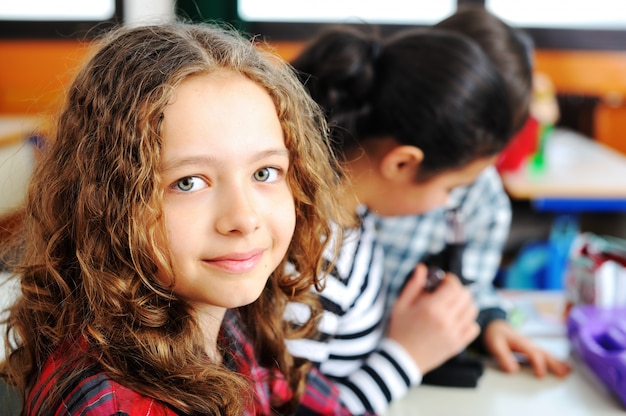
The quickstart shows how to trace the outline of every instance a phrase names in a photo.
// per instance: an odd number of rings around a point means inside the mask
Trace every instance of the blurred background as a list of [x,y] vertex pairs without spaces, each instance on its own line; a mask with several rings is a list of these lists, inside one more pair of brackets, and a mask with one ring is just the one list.
[[[558,117],[554,123],[557,128],[566,128],[622,157],[626,154],[626,13],[621,12],[624,0],[437,0],[227,0],[2,0],[0,8],[0,215],[5,217],[0,233],[10,227],[12,211],[20,204],[39,149],[45,141],[45,128],[49,115],[54,114],[75,69],[85,59],[91,39],[113,25],[142,25],[182,18],[195,21],[226,21],[247,34],[265,39],[287,60],[294,57],[322,26],[335,23],[373,26],[385,35],[409,26],[428,26],[448,16],[464,5],[482,5],[512,25],[523,29],[532,37],[535,47],[533,59],[536,72],[548,81],[547,91],[558,107]],[[513,206],[513,223],[503,265],[513,261],[526,244],[549,239],[559,209],[539,209],[532,194],[509,192]],[[626,186],[616,182],[618,193],[607,196],[619,203],[607,209],[583,208],[575,210],[576,226],[584,230],[626,238]],[[626,180],[619,170],[603,174],[600,162],[580,170],[579,175],[598,175],[610,182]],[[519,165],[506,168],[502,177],[519,175]],[[566,174],[576,181],[576,161],[568,165]],[[615,164],[623,163],[622,159],[614,159]]]
[[[531,141],[538,146],[517,155],[514,163],[500,169],[513,209],[513,223],[496,285],[509,288],[562,288],[563,261],[573,236],[584,231],[626,239],[626,15],[622,0],[233,0],[0,0],[0,240],[11,234],[19,220],[18,211],[39,153],[44,146],[51,115],[55,114],[75,70],[86,57],[92,40],[101,32],[115,25],[143,25],[181,18],[194,21],[222,21],[230,23],[244,33],[264,39],[286,60],[292,59],[322,26],[332,24],[369,25],[385,35],[410,26],[428,26],[445,18],[464,5],[482,5],[511,25],[523,29],[533,38],[535,49],[532,57],[537,78],[542,80],[541,96],[555,106],[557,116],[551,118],[549,128],[574,133],[573,140],[559,142],[548,136],[542,137],[535,131]],[[18,401],[0,383],[0,414],[9,414],[18,408]],[[557,284],[548,287],[537,285],[536,274],[548,273],[557,266]],[[4,308],[14,296],[7,285],[0,288],[0,308]],[[541,159],[541,167],[532,162]],[[621,240],[616,246],[626,247]]]

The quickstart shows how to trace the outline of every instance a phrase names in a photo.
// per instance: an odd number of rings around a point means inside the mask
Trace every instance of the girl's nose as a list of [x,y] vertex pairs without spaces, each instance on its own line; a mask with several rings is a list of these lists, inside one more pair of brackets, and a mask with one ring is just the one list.
[[216,228],[218,232],[225,235],[234,234],[246,235],[256,230],[259,226],[259,218],[257,208],[258,208],[249,192],[243,189],[237,189],[225,194],[223,203],[216,221]]

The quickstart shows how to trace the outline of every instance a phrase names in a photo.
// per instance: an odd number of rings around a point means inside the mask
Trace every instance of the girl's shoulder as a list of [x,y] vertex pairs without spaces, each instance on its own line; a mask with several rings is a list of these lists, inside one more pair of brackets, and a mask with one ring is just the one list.
[[81,380],[73,391],[64,398],[63,406],[67,408],[70,415],[78,414],[86,416],[117,416],[121,415],[156,416],[174,416],[178,414],[166,405],[152,398],[139,393],[112,380],[104,372],[99,372]]
[[[39,377],[32,389],[27,401],[27,415],[39,415],[46,399],[51,395],[61,396],[60,402],[54,414],[94,416],[144,415],[159,416],[175,416],[179,414],[165,404],[131,389],[113,380],[95,364],[82,367],[78,373],[64,359],[65,354],[57,353],[50,357],[45,364]],[[74,380],[64,387],[62,391],[56,391],[64,378],[70,375]]]

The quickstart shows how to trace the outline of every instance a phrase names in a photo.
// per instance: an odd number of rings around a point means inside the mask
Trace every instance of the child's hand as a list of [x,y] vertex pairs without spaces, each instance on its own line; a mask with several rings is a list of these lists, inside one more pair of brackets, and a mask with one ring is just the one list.
[[420,263],[393,307],[389,324],[388,337],[401,344],[414,359],[421,372],[425,373],[441,364],[464,349],[479,333],[480,329],[476,321],[478,311],[468,290],[464,288],[453,274],[447,274],[434,292],[430,293],[423,290],[426,279],[427,268]]
[[568,364],[559,360],[547,352],[534,345],[530,340],[518,333],[504,320],[495,320],[488,325],[485,329],[484,338],[484,343],[487,350],[496,360],[503,371],[511,373],[519,371],[520,365],[513,353],[520,353],[525,356],[533,369],[535,376],[540,378],[550,372],[559,377],[564,377],[570,372],[570,368]]

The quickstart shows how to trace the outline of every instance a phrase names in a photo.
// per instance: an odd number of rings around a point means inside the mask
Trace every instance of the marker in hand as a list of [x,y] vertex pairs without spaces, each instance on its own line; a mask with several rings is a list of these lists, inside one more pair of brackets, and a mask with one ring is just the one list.
[[426,280],[424,287],[424,290],[428,292],[433,292],[439,285],[444,278],[445,274],[445,271],[439,267],[435,266],[432,266],[428,268]]
[[447,229],[446,240],[446,246],[444,250],[444,263],[443,267],[448,271],[454,273],[459,279],[463,285],[468,285],[474,281],[465,278],[463,274],[462,260],[466,242],[464,216],[459,208],[449,210],[446,214]]

